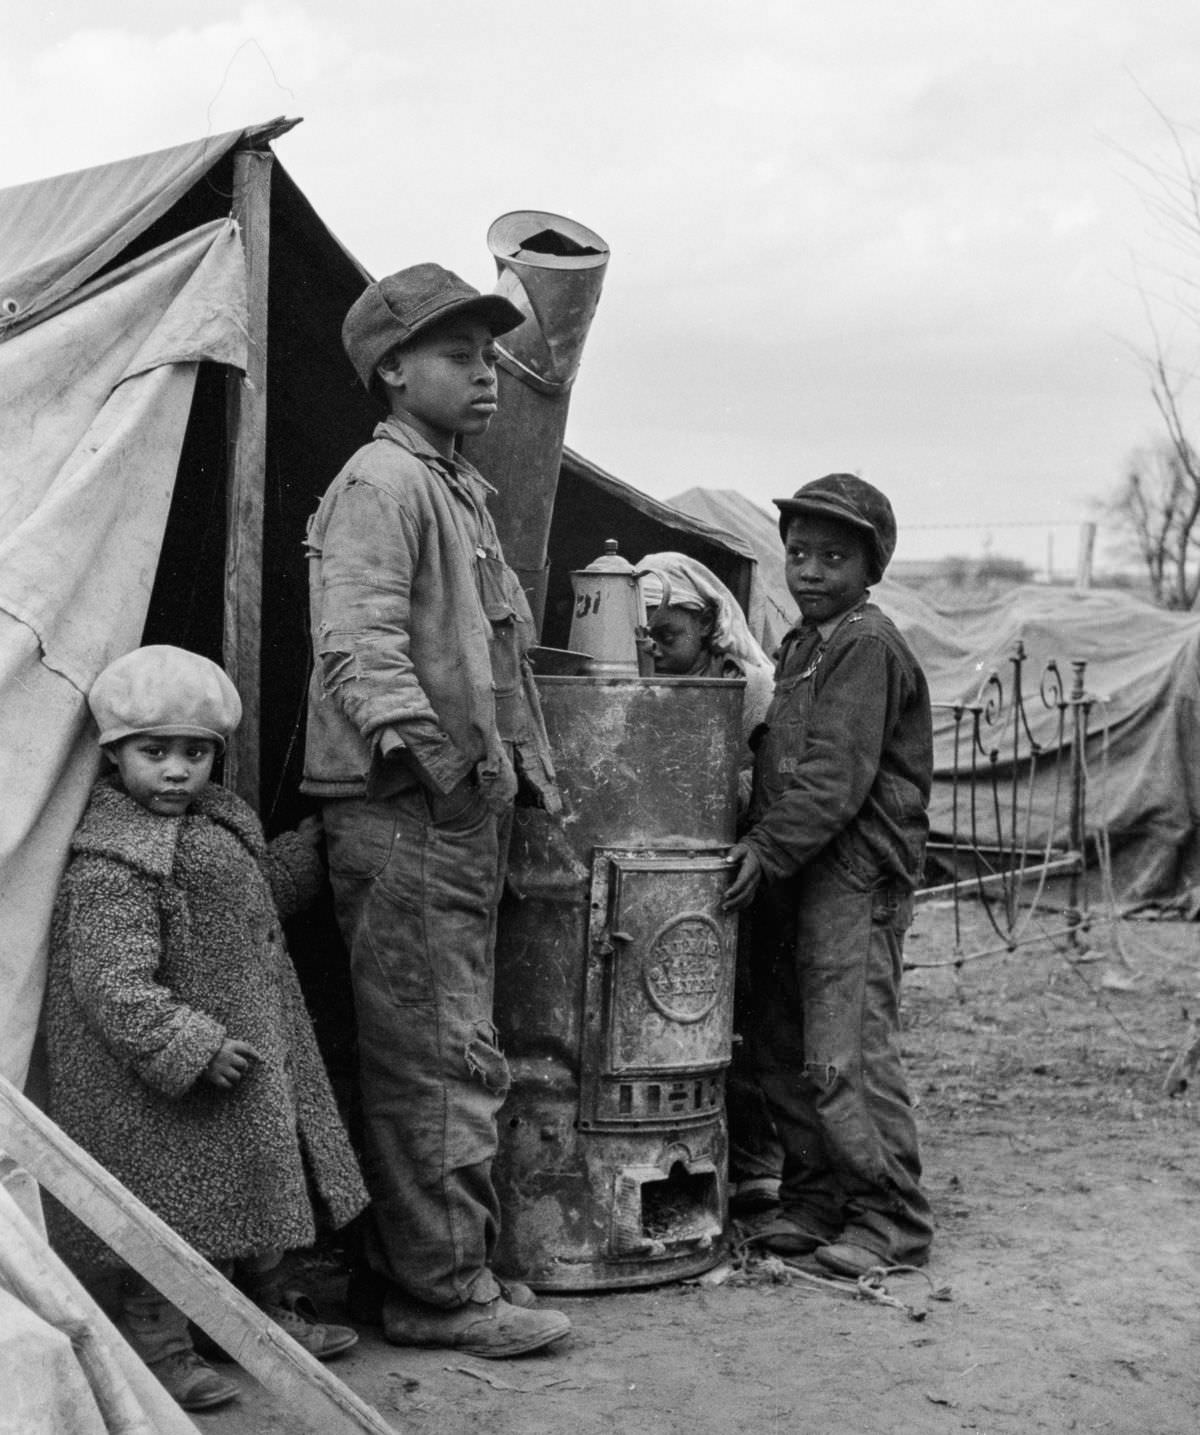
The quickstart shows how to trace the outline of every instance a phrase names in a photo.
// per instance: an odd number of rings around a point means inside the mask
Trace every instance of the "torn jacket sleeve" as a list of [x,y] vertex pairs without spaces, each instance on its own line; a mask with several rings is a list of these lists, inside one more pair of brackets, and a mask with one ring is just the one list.
[[436,539],[420,532],[415,518],[387,491],[367,482],[350,482],[337,496],[324,531],[321,554],[321,595],[315,646],[323,684],[367,742],[383,746],[385,757],[405,749],[419,778],[446,792],[470,773],[473,765],[446,734],[419,679],[411,657],[411,611],[415,573],[422,542]]

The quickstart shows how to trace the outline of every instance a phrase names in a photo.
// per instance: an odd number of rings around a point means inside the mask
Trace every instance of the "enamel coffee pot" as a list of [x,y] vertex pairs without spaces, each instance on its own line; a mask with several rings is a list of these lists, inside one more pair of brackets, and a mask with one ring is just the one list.
[[638,580],[640,574],[617,551],[617,539],[605,541],[605,552],[584,569],[570,572],[574,599],[569,648],[590,655],[582,670],[589,676],[616,677],[637,677],[639,673],[637,633],[642,621]]

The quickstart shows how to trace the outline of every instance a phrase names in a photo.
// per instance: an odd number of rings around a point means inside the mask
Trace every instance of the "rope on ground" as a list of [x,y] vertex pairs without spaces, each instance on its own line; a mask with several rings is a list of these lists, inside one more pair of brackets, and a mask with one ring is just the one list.
[[[950,1287],[936,1285],[926,1270],[906,1264],[881,1264],[873,1267],[855,1279],[811,1270],[797,1261],[771,1253],[761,1253],[755,1249],[754,1233],[738,1225],[730,1243],[727,1274],[717,1283],[805,1285],[832,1295],[858,1300],[866,1300],[903,1311],[912,1321],[924,1321],[928,1314],[928,1307],[908,1303],[889,1291],[886,1282],[888,1277],[913,1274],[919,1277],[929,1285],[928,1301],[948,1301],[952,1299]],[[695,1284],[714,1284],[702,1277]]]

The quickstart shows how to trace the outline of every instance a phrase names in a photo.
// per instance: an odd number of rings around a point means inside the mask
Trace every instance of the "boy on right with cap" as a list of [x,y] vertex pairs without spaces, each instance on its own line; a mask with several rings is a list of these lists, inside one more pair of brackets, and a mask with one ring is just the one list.
[[750,827],[728,856],[735,869],[724,906],[739,911],[755,899],[754,944],[767,992],[750,1038],[758,1075],[784,1149],[780,1215],[756,1237],[777,1254],[814,1256],[830,1272],[854,1278],[878,1265],[924,1264],[933,1231],[929,1203],[923,1191],[916,1130],[900,1058],[898,1005],[903,943],[923,862],[932,771],[932,736],[928,686],[919,664],[894,624],[868,600],[868,587],[880,579],[897,543],[895,518],[886,495],[855,475],[833,473],[804,486],[790,499],[778,501],[788,586],[802,618],[781,643],[776,669],[775,695],[757,739]]

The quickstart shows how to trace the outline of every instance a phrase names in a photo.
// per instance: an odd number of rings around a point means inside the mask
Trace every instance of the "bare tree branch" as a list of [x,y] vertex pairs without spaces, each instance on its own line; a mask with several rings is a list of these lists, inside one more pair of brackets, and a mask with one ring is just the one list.
[[1147,574],[1155,602],[1173,609],[1192,609],[1200,593],[1200,456],[1191,441],[1184,399],[1195,373],[1172,366],[1157,315],[1159,308],[1171,308],[1195,330],[1200,324],[1200,161],[1196,157],[1198,135],[1173,122],[1143,90],[1144,98],[1163,125],[1170,146],[1167,165],[1124,153],[1142,178],[1139,193],[1160,238],[1166,239],[1184,267],[1168,274],[1170,292],[1152,297],[1139,280],[1138,287],[1151,339],[1150,350],[1135,350],[1148,375],[1150,395],[1165,432],[1159,444],[1131,455],[1126,475],[1108,509],[1125,529]]

